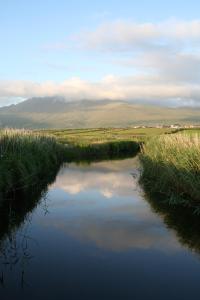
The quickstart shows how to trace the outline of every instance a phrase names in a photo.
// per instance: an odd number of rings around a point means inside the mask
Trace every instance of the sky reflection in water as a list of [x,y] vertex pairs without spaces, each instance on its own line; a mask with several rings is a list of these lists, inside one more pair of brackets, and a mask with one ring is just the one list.
[[[143,193],[138,185],[139,163],[137,158],[118,161],[102,162],[85,165],[66,164],[60,171],[55,181],[49,188],[45,201],[41,202],[21,228],[16,230],[15,237],[19,250],[24,229],[26,234],[25,247],[30,259],[23,261],[23,273],[21,264],[17,264],[10,270],[4,268],[5,287],[0,290],[0,296],[4,299],[12,299],[18,297],[22,299],[106,299],[149,299],[149,297],[153,299],[193,299],[199,292],[200,264],[198,256],[180,244],[177,238],[177,233],[165,225],[162,217],[152,211],[150,205],[143,197]],[[21,288],[22,275],[25,282]]]
[[137,184],[138,177],[132,174],[136,175],[140,172],[136,170],[138,166],[137,158],[122,161],[94,163],[89,166],[84,166],[72,164],[63,168],[58,176],[56,181],[51,187],[48,196],[50,203],[50,207],[56,209],[56,215],[41,219],[41,224],[47,226],[52,226],[77,239],[93,242],[98,247],[116,251],[123,251],[132,248],[155,248],[164,251],[174,251],[179,249],[179,245],[173,232],[169,232],[163,225],[162,220],[150,210],[148,203],[142,199],[142,192]]

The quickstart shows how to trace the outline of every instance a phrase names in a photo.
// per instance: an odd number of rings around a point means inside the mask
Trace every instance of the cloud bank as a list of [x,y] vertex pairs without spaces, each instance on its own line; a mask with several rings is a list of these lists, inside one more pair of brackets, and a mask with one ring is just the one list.
[[[75,100],[86,99],[95,100],[104,99],[141,101],[147,103],[151,103],[169,106],[185,105],[194,106],[200,106],[200,100],[200,20],[187,21],[183,21],[171,19],[160,23],[137,23],[129,21],[118,21],[102,24],[95,29],[81,32],[68,38],[66,48],[66,43],[58,42],[55,48],[52,44],[53,51],[69,48],[72,50],[91,52],[96,54],[95,59],[98,60],[98,54],[101,60],[109,61],[107,69],[107,75],[97,82],[93,81],[89,81],[79,78],[69,78],[59,83],[53,82],[35,82],[19,80],[15,81],[0,81],[0,105],[7,98],[20,97],[25,98],[37,96],[51,96],[58,95],[63,96],[68,100]],[[128,71],[129,76],[119,76],[108,72],[112,69],[112,65],[116,65],[121,67]]]
[[20,97],[24,98],[35,97],[55,96],[57,95],[65,97],[68,101],[75,100],[85,99],[94,100],[106,99],[117,100],[131,100],[139,101],[151,104],[152,103],[156,103],[162,105],[188,105],[200,105],[200,87],[198,84],[190,83],[187,84],[175,82],[166,82],[161,78],[154,76],[150,77],[146,76],[120,77],[112,76],[107,76],[98,82],[91,82],[82,80],[79,78],[74,78],[66,80],[60,83],[50,82],[37,83],[28,81],[0,81],[0,94],[4,102],[6,98]]
[[[141,49],[145,50],[164,49],[164,48],[168,49],[173,46],[179,48],[185,46],[199,46],[200,36],[200,20],[186,21],[172,19],[158,23],[137,23],[129,21],[120,21],[110,22],[102,24],[92,31],[85,31],[72,37],[76,43],[83,47],[87,47],[89,49],[94,49],[106,51],[131,51]],[[60,44],[61,48],[65,45]]]

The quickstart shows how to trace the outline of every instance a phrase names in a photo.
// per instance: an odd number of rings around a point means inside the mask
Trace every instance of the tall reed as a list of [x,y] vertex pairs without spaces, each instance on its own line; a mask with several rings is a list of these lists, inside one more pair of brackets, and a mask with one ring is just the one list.
[[19,130],[7,129],[0,132],[0,193],[2,197],[11,192],[14,192],[20,189],[25,189],[31,185],[37,184],[37,182],[42,181],[46,173],[50,172],[59,166],[64,159],[65,151],[65,147],[57,142],[53,137],[46,136],[41,134],[37,134],[26,130]]
[[200,204],[200,137],[197,135],[173,134],[175,135],[165,135],[152,138],[146,142],[143,146],[142,152],[140,156],[143,166],[143,172],[141,177],[141,181],[149,192],[155,192],[165,196],[165,197],[169,203],[187,203],[193,205]]

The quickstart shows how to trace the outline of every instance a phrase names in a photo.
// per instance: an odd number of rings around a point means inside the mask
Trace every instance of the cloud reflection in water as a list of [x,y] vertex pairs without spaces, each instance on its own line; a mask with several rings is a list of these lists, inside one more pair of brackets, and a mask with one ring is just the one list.
[[[175,233],[166,228],[159,216],[152,212],[148,203],[144,200],[136,178],[131,175],[132,172],[137,173],[138,163],[137,158],[122,161],[93,163],[89,166],[77,166],[74,164],[66,165],[59,174],[56,181],[50,188],[49,197],[51,205],[50,209],[52,212],[51,216],[40,221],[47,226],[53,226],[71,236],[83,242],[94,243],[97,247],[114,251],[123,251],[131,249],[155,249],[166,252],[172,252],[177,251],[181,247],[177,241]],[[54,214],[54,208],[57,212]]]

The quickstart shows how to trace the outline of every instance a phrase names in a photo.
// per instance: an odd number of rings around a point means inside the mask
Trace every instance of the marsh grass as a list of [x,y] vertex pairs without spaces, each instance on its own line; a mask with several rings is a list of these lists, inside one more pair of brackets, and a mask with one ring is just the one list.
[[140,145],[138,142],[132,141],[128,141],[122,140],[124,141],[109,141],[101,143],[81,144],[82,143],[76,144],[69,144],[66,148],[66,159],[68,162],[73,161],[77,162],[84,161],[89,161],[87,162],[106,160],[118,159],[123,158],[132,157],[137,154],[140,149]]
[[134,155],[139,151],[141,143],[142,143],[153,136],[163,134],[171,133],[174,130],[165,128],[134,128],[129,127],[125,128],[110,128],[76,129],[65,129],[45,130],[35,131],[37,132],[51,135],[51,136],[55,137],[58,142],[63,144],[67,147],[66,152],[66,157],[68,161],[82,161],[80,160],[89,161],[95,161],[105,159],[117,159],[121,158],[130,157]]
[[48,133],[47,131],[35,132],[37,131],[22,130],[6,129],[1,131],[0,132],[0,198],[1,198],[10,193],[15,193],[19,190],[25,190],[31,186],[33,186],[44,180],[48,173],[53,172],[62,162],[83,161],[93,161],[106,159],[110,159],[133,156],[135,154],[139,151],[139,143],[134,141],[119,140],[115,141],[111,140],[101,141],[88,140],[79,139],[76,135],[76,142],[68,141],[64,143],[56,136]]
[[59,166],[64,159],[65,153],[65,147],[57,142],[55,138],[41,134],[25,130],[19,130],[7,129],[0,132],[0,186],[1,198],[10,193],[19,190],[24,190],[32,185],[35,185],[43,180],[47,173],[52,171]]
[[179,134],[158,136],[150,139],[143,145],[142,153],[139,155],[143,165],[143,172],[141,176],[141,181],[148,190],[150,192],[155,192],[161,195],[164,195],[168,203],[173,204],[189,204],[194,206],[200,204],[200,138],[198,134],[189,135],[181,134]]
[[126,127],[128,128],[104,128],[82,129],[77,129],[43,130],[36,132],[46,133],[55,137],[60,143],[74,145],[86,146],[94,144],[103,144],[111,142],[118,142],[129,141],[142,142],[149,138],[153,136],[162,134],[173,133],[174,130],[166,128],[132,128]]

